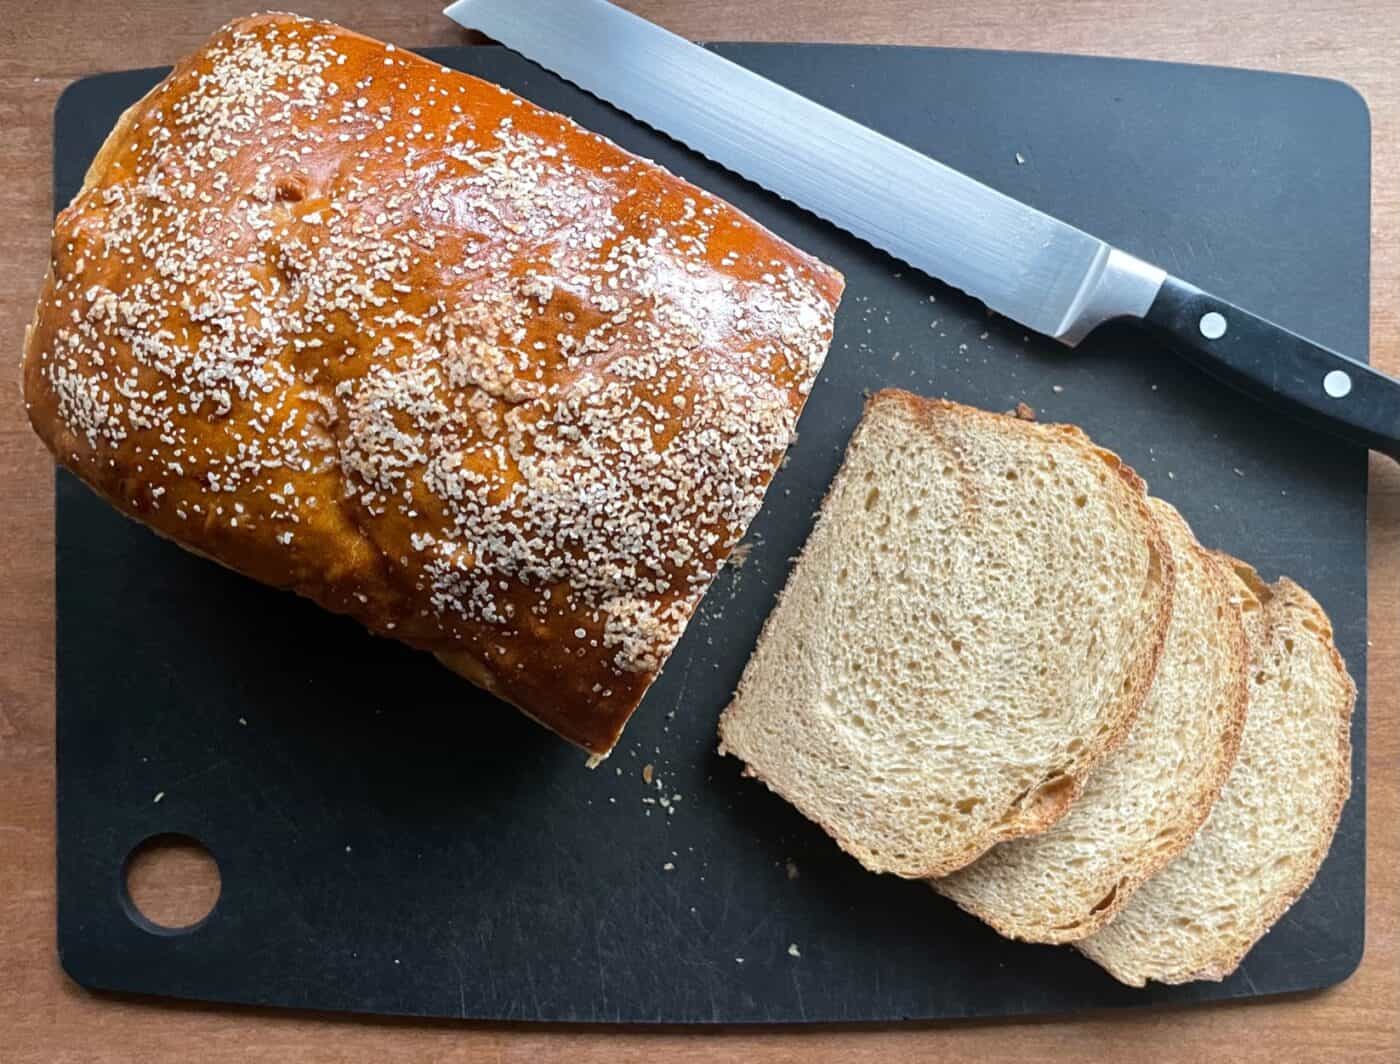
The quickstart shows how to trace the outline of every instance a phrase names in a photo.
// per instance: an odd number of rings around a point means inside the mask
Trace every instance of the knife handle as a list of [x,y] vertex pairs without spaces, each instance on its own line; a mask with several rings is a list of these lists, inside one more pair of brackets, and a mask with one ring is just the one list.
[[1168,275],[1143,320],[1168,334],[1185,356],[1211,374],[1255,398],[1348,441],[1366,446],[1400,461],[1400,382],[1361,363],[1320,345],[1177,278]]

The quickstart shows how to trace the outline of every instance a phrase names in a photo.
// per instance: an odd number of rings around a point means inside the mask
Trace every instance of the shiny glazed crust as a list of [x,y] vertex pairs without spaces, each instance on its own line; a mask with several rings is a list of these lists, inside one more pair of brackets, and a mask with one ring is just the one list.
[[842,278],[717,199],[607,141],[502,89],[329,24],[271,14],[232,22],[121,118],[55,229],[51,265],[25,345],[24,390],[32,425],[59,460],[120,510],[190,549],[422,649],[592,753],[606,753],[679,637],[710,582],[758,509],[829,345]]

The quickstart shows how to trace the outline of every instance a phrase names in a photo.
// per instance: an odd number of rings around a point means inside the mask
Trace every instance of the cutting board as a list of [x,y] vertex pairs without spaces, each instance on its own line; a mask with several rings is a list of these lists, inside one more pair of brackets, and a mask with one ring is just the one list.
[[[1365,679],[1366,456],[1227,393],[1128,327],[1108,327],[1074,353],[1038,337],[693,154],[506,51],[463,47],[429,54],[563,112],[717,193],[844,272],[849,285],[827,364],[800,424],[800,437],[751,531],[748,562],[720,578],[610,760],[591,772],[578,752],[420,655],[187,554],[116,515],[63,473],[57,480],[58,939],[64,969],[89,988],[248,1004],[488,1019],[689,1023],[887,1020],[1005,1015],[1255,996],[1321,988],[1347,977],[1363,953],[1365,698],[1354,722],[1355,785],[1329,857],[1313,887],[1226,982],[1127,990],[1072,950],[1006,942],[920,884],[866,874],[818,829],[715,752],[715,724],[812,521],[869,389],[892,384],[1001,411],[1026,401],[1043,419],[1073,421],[1123,456],[1188,517],[1204,541],[1303,582],[1333,616],[1339,645],[1359,683]],[[1345,352],[1365,356],[1368,326],[1369,128],[1365,103],[1342,83],[1291,76],[1101,59],[884,47],[720,45],[720,52],[1170,270]],[[121,882],[125,859],[144,838],[173,831],[202,841],[220,865],[223,891],[211,915],[191,931],[159,934],[134,916]],[[111,123],[163,73],[143,70],[82,80],[66,92],[56,112],[55,201],[66,204]]]

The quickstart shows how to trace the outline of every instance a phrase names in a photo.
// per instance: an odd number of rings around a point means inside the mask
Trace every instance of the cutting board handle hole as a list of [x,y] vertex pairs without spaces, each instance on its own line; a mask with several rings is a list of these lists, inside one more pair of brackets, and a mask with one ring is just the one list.
[[122,872],[122,899],[128,915],[139,927],[155,935],[187,934],[201,926],[212,914],[221,894],[221,877],[218,863],[208,849],[196,839],[185,834],[161,833],[144,839],[127,855]]

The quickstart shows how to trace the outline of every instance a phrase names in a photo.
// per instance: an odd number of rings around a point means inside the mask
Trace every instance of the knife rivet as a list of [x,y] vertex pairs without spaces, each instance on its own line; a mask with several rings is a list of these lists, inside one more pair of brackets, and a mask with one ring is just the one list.
[[1226,333],[1228,325],[1226,318],[1218,312],[1212,311],[1202,316],[1199,323],[1200,332],[1206,339],[1213,340],[1218,339]]
[[1323,389],[1329,397],[1337,399],[1342,398],[1350,393],[1352,386],[1352,380],[1347,372],[1340,370],[1332,370],[1326,374],[1323,380]]

